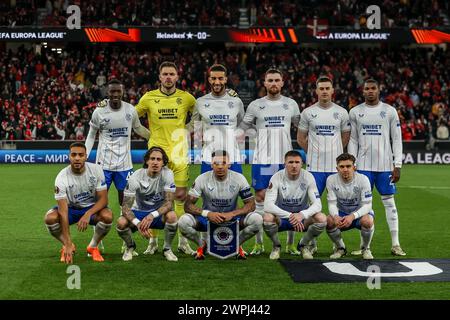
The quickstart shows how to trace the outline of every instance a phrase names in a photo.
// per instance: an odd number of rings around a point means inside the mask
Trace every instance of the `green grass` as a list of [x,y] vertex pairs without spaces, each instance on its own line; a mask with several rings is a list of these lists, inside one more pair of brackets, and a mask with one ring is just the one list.
[[[121,242],[114,227],[105,240],[105,263],[97,264],[85,256],[84,250],[92,234],[92,228],[81,234],[72,226],[71,233],[78,250],[74,260],[81,270],[81,290],[70,290],[66,288],[67,266],[59,262],[59,244],[48,233],[43,222],[44,213],[55,204],[53,197],[53,183],[57,174],[64,165],[4,165],[0,166],[1,187],[0,192],[1,211],[0,240],[0,299],[321,299],[450,299],[450,283],[381,283],[381,290],[368,290],[365,283],[327,284],[304,284],[294,283],[279,263],[268,260],[268,253],[242,261],[231,259],[223,261],[210,257],[203,261],[196,261],[191,257],[179,255],[179,263],[168,263],[161,254],[149,257],[141,255],[129,263],[122,262],[120,252]],[[449,187],[450,171],[447,166],[408,165],[403,168],[396,199],[400,220],[400,238],[402,246],[408,254],[407,258],[449,258],[450,227],[450,189],[429,188],[419,189],[413,186],[426,186]],[[379,195],[375,193],[374,204],[376,215],[376,228],[372,246],[373,255],[379,259],[393,258],[390,254],[390,237]],[[331,243],[325,233],[319,237],[318,259],[327,259],[331,251]],[[343,233],[348,249],[355,249],[359,243],[359,233],[355,230]],[[116,192],[113,188],[110,192],[110,205],[117,219],[118,209]],[[135,233],[139,253],[146,249],[146,241]],[[193,166],[191,172],[191,178],[198,176],[199,166]],[[254,242],[252,238],[243,248],[249,250]],[[265,249],[270,251],[270,242],[265,238]],[[246,166],[244,173],[249,177],[250,166]],[[283,254],[282,258],[299,259]],[[327,201],[323,201],[325,213]],[[285,234],[280,237],[284,244]]]

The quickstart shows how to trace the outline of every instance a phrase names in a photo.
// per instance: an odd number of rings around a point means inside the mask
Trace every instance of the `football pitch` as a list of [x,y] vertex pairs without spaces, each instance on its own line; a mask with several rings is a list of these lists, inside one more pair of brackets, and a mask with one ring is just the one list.
[[[60,245],[47,231],[43,222],[44,213],[56,203],[53,197],[54,181],[57,174],[65,165],[9,165],[1,164],[0,169],[1,184],[0,197],[1,209],[0,240],[0,299],[202,299],[224,299],[228,300],[247,299],[301,300],[308,299],[450,299],[450,283],[443,282],[425,283],[381,283],[381,289],[369,290],[365,283],[322,283],[312,284],[294,283],[279,262],[269,260],[271,245],[268,238],[264,235],[266,252],[259,257],[250,257],[245,261],[230,259],[222,261],[208,255],[204,261],[196,261],[192,258],[176,252],[176,238],[172,248],[179,258],[177,263],[167,262],[160,252],[152,256],[139,255],[130,262],[122,262],[120,250],[122,242],[118,236],[114,225],[104,241],[105,246],[104,263],[94,263],[84,252],[92,234],[92,228],[80,234],[75,227],[71,227],[72,238],[78,249],[73,262],[81,269],[81,288],[73,290],[67,289],[67,266],[59,262]],[[407,253],[407,258],[450,258],[450,171],[447,165],[404,165],[396,199],[400,222],[400,239],[402,247]],[[390,255],[390,237],[380,196],[374,191],[375,232],[372,244],[372,253],[376,259],[400,259]],[[319,237],[317,258],[326,260],[332,252],[332,244],[325,232]],[[343,237],[350,252],[359,246],[359,235],[357,229],[343,233]],[[113,211],[116,220],[119,215],[116,190],[111,188],[109,206]],[[134,237],[137,243],[137,251],[142,254],[148,243],[135,232]],[[191,182],[199,174],[200,166],[191,166]],[[243,246],[247,251],[251,250],[255,239],[251,239]],[[250,166],[244,166],[245,177],[250,178]],[[283,253],[282,259],[302,259]],[[327,214],[325,194],[322,199],[323,209]],[[163,233],[159,232],[160,249],[162,247]],[[286,234],[282,233],[280,237],[284,247]],[[296,242],[302,236],[297,233]]]

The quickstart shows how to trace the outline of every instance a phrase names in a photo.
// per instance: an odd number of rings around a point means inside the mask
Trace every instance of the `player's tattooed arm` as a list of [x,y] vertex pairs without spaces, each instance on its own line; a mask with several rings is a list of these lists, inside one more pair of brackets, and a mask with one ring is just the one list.
[[233,217],[238,216],[245,215],[249,213],[254,211],[256,207],[254,197],[253,197],[243,200],[244,204],[244,206],[231,212]]
[[133,220],[134,218],[135,220],[135,216],[131,209],[134,202],[135,197],[133,196],[124,196],[123,202],[122,205],[122,214],[131,224]]
[[165,200],[162,206],[157,210],[160,215],[164,215],[173,210],[173,202],[175,197],[175,193],[166,191],[165,194]]
[[187,195],[187,197],[185,201],[184,208],[185,212],[190,214],[197,215],[201,215],[203,210],[197,206],[196,207],[196,203],[198,200],[199,199],[190,195]]

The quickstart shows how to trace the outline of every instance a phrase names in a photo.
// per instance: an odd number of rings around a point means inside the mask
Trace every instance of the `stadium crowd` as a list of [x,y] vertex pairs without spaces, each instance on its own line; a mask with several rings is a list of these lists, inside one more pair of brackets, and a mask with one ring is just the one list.
[[[246,9],[243,14],[247,19],[250,26],[304,26],[308,24],[308,20],[313,18],[326,19],[329,25],[365,28],[367,16],[366,9],[369,5],[378,4],[382,11],[382,27],[431,27],[448,25],[449,2],[441,0],[364,1],[354,0],[324,1],[314,0],[310,1],[302,0],[292,1],[246,0],[223,0],[215,1],[209,0],[171,1],[129,0],[124,1],[112,0],[100,0],[92,2],[85,1],[51,0],[40,0],[24,1],[18,0],[14,8],[3,1],[0,5],[0,25],[9,26],[39,25],[54,26],[66,25],[67,16],[66,9],[69,4],[77,4],[81,7],[82,22],[84,26],[193,26],[238,26],[241,16],[240,9]],[[41,14],[35,15],[38,8],[42,9]]]
[[224,63],[229,71],[229,87],[238,91],[246,107],[253,99],[264,95],[263,76],[268,67],[275,66],[281,69],[285,75],[284,95],[289,96],[296,100],[302,110],[315,101],[314,86],[318,75],[327,75],[333,79],[335,87],[335,103],[350,109],[363,101],[361,88],[364,80],[370,76],[379,80],[381,85],[381,99],[397,108],[401,121],[404,140],[428,139],[431,135],[436,138],[448,139],[450,90],[450,71],[442,67],[449,64],[449,52],[437,47],[433,49],[423,48],[409,49],[396,47],[383,49],[379,48],[291,48],[264,47],[244,48],[209,48],[201,47],[197,50],[184,49],[149,50],[136,47],[99,46],[82,49],[69,47],[61,54],[42,48],[42,54],[36,54],[34,49],[19,48],[5,53],[0,60],[0,113],[1,121],[0,132],[2,140],[60,139],[85,140],[90,116],[96,103],[106,95],[106,83],[113,78],[118,78],[125,84],[125,100],[135,105],[142,95],[149,90],[158,87],[157,66],[166,59],[171,58],[177,63],[180,75],[179,88],[186,90],[198,97],[208,92],[206,71],[214,63]]

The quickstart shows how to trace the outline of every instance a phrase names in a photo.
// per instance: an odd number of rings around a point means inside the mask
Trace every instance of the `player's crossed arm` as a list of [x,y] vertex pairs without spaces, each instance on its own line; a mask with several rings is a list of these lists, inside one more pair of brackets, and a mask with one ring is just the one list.
[[237,216],[244,216],[254,211],[256,207],[254,197],[253,197],[243,200],[244,206],[233,211],[229,212],[224,215],[225,219],[225,222],[228,221]]

